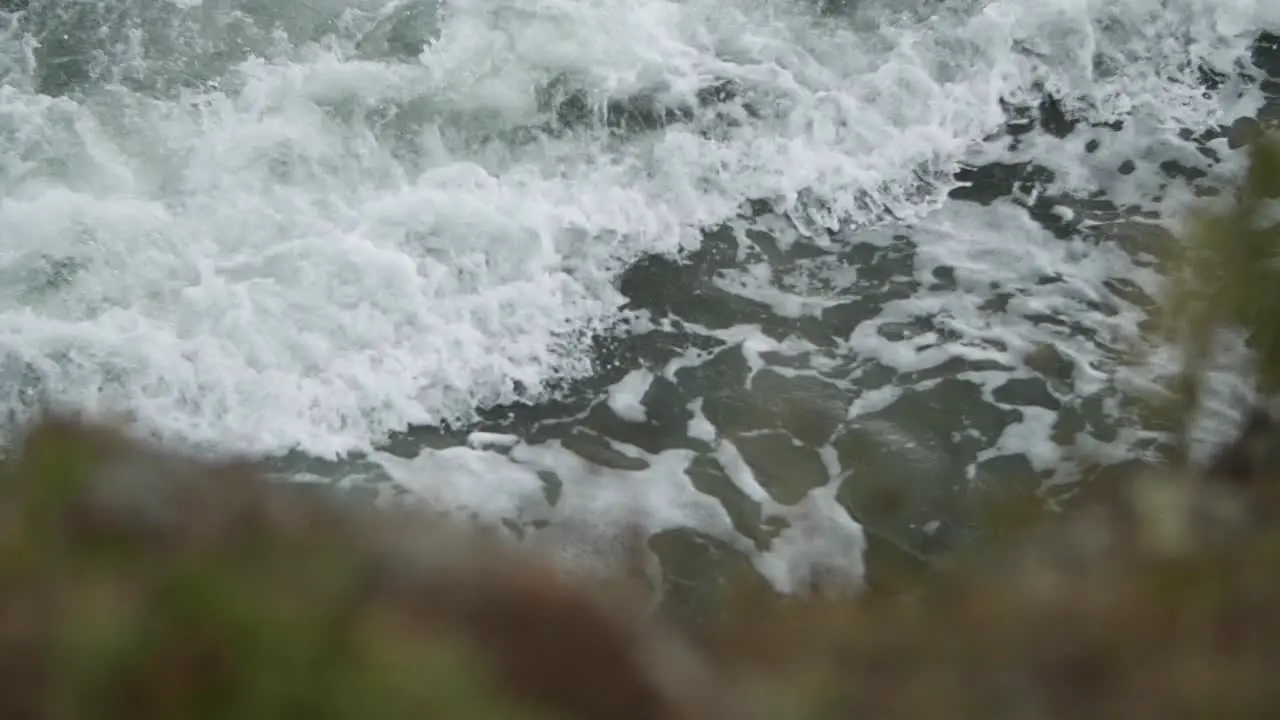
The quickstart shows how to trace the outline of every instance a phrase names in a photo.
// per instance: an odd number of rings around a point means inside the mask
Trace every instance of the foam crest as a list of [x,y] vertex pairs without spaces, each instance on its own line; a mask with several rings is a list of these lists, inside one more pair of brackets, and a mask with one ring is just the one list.
[[[1206,119],[1210,102],[1176,80],[1200,62],[1221,64],[1239,55],[1245,29],[1271,12],[1254,3],[1135,2],[1100,13],[1087,3],[993,4],[913,18],[868,8],[861,24],[817,23],[803,7],[644,1],[527,3],[457,1],[423,29],[417,61],[361,58],[358,43],[403,8],[335,5],[280,18],[248,5],[237,22],[282,29],[292,46],[235,63],[217,82],[164,97],[116,89],[53,100],[8,82],[3,89],[4,153],[9,171],[0,218],[13,264],[37,251],[77,266],[57,292],[5,310],[6,354],[40,371],[46,393],[61,403],[126,410],[160,435],[269,452],[296,446],[321,455],[366,447],[407,424],[467,420],[477,405],[539,398],[550,379],[589,373],[573,339],[607,324],[621,301],[610,281],[637,256],[695,246],[700,228],[732,217],[746,200],[766,197],[819,239],[838,221],[873,222],[887,212],[906,219],[933,207],[956,162],[1005,121],[1001,102],[1050,88],[1102,115],[1144,108],[1171,123]],[[598,116],[611,101],[649,92],[661,106],[694,106],[708,82],[730,81],[737,90],[682,122],[623,138],[599,123],[556,136],[518,134],[547,124],[536,90],[565,77]],[[208,30],[202,7],[175,7],[163,20]],[[50,335],[78,362],[48,362]],[[1141,37],[1175,37],[1175,32],[1196,38],[1184,49]],[[1090,63],[1096,54],[1127,71],[1112,75]],[[324,19],[338,32],[316,43]]]

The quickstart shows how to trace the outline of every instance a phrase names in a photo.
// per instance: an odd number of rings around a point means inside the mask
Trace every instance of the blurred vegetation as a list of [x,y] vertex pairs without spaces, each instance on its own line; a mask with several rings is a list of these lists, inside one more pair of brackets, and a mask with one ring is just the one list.
[[33,431],[0,482],[0,718],[105,718],[464,718],[513,720],[566,717],[633,718],[678,717],[706,684],[676,688],[669,674],[696,683],[699,664],[662,644],[661,635],[625,620],[628,605],[615,596],[578,590],[546,566],[484,533],[467,532],[416,512],[381,511],[321,488],[268,483],[247,465],[205,465],[129,441],[111,430],[51,420]]
[[[1169,467],[1123,479],[1067,514],[1049,515],[1021,500],[990,507],[991,541],[950,555],[926,573],[885,579],[859,597],[827,597],[818,578],[809,597],[780,597],[746,577],[697,633],[678,632],[625,592],[564,577],[540,559],[504,541],[416,512],[375,510],[327,490],[270,483],[248,464],[202,464],[126,439],[114,430],[51,420],[34,429],[0,476],[0,719],[296,718],[625,719],[709,718],[824,719],[1252,718],[1280,716],[1280,533],[1275,526],[1280,431],[1260,404],[1233,441],[1204,469],[1177,457]],[[1191,412],[1219,329],[1243,329],[1259,357],[1261,396],[1280,390],[1280,280],[1274,256],[1279,238],[1280,140],[1262,135],[1250,138],[1251,167],[1234,206],[1199,218],[1186,237],[1163,328],[1187,350],[1171,413]]]
[[1268,134],[1256,123],[1246,134],[1251,161],[1245,181],[1231,208],[1193,218],[1180,251],[1177,275],[1164,306],[1166,336],[1183,349],[1186,364],[1174,396],[1178,403],[1170,411],[1185,416],[1199,401],[1203,373],[1211,363],[1215,334],[1224,329],[1243,330],[1257,356],[1259,392],[1270,396],[1280,389],[1280,272],[1277,239],[1280,228],[1280,144],[1275,133]]

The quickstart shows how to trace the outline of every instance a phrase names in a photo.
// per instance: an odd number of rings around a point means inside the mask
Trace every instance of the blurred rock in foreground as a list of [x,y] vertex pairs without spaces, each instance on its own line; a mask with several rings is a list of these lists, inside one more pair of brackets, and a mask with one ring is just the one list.
[[706,702],[713,682],[689,649],[619,599],[572,585],[544,563],[496,540],[450,528],[440,519],[374,510],[314,488],[269,483],[248,466],[200,464],[125,440],[112,430],[51,421],[35,429],[0,479],[0,717],[10,720],[45,718],[312,718],[584,718],[617,719],[718,717]]
[[1276,717],[1280,702],[1280,532],[1271,524],[1278,425],[1259,415],[1207,474],[1145,474],[1115,485],[1113,492],[1063,518],[1034,521],[957,556],[902,593],[840,599],[786,598],[738,593],[696,651],[625,597],[574,582],[511,544],[415,513],[380,511],[314,488],[269,483],[248,466],[201,464],[125,440],[111,430],[53,421],[38,427],[0,479],[0,718],[495,718],[767,718],[1004,719],[1067,718]]

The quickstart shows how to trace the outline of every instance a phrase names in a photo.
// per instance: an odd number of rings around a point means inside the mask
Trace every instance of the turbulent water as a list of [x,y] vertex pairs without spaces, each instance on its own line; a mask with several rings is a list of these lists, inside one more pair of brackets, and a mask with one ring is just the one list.
[[[287,475],[377,488],[498,523],[585,564],[606,562],[642,532],[676,586],[705,571],[696,553],[742,558],[783,591],[821,575],[860,579],[868,538],[921,554],[963,537],[974,488],[1063,488],[1078,480],[1075,459],[1114,464],[1158,453],[1163,430],[1136,412],[1134,399],[1160,364],[1130,365],[1160,281],[1160,250],[1189,201],[1228,184],[1241,167],[1219,128],[1278,99],[1280,53],[1262,31],[1280,32],[1280,4],[1266,0],[863,0],[317,0],[0,0],[0,393],[10,433],[47,408],[129,418],[141,432],[198,449],[266,455]],[[1224,418],[1238,403],[1229,384],[1216,401]]]

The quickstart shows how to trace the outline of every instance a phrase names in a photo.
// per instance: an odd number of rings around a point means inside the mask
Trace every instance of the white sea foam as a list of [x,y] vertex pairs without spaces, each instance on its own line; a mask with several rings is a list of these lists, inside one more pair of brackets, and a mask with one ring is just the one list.
[[[620,300],[607,281],[629,259],[695,242],[697,227],[729,217],[748,197],[791,198],[810,188],[835,212],[887,207],[906,217],[919,202],[911,178],[943,172],[1004,121],[999,99],[1029,95],[1036,80],[1066,92],[1076,103],[1144,111],[1139,123],[1216,119],[1217,105],[1161,75],[1187,73],[1194,59],[1221,64],[1240,56],[1248,30],[1270,19],[1269,5],[1245,2],[1136,2],[1101,11],[1086,3],[997,3],[861,33],[835,22],[816,27],[800,5],[775,6],[622,0],[531,5],[453,0],[437,40],[415,64],[352,59],[342,42],[299,47],[289,58],[241,63],[215,88],[157,101],[110,90],[98,99],[50,100],[9,81],[0,97],[7,182],[0,215],[7,269],[28,268],[38,253],[72,260],[80,268],[59,293],[10,303],[0,316],[4,352],[38,368],[51,399],[93,409],[122,409],[165,436],[266,451],[298,446],[316,454],[363,448],[404,424],[466,419],[477,404],[536,396],[550,377],[588,373],[587,360],[563,347],[567,339],[606,320]],[[598,100],[651,90],[687,100],[711,78],[739,80],[765,117],[707,136],[679,126],[619,146],[592,136],[499,151],[425,141],[474,129],[499,130],[535,120],[533,86],[569,72]],[[428,168],[414,175],[376,141],[369,112],[380,104],[414,101]],[[1090,67],[1090,51],[1127,65],[1110,78]],[[1187,30],[1196,33],[1189,45],[1161,41]],[[354,121],[331,111],[343,103],[356,112]]]
[[[167,439],[222,449],[329,456],[370,449],[408,425],[470,421],[483,405],[541,399],[557,381],[594,372],[584,339],[618,319],[617,275],[641,256],[698,247],[702,228],[734,218],[747,200],[770,199],[796,233],[777,244],[839,247],[838,224],[918,220],[916,274],[953,267],[959,291],[928,291],[894,302],[831,349],[746,325],[702,330],[741,349],[754,377],[776,357],[804,358],[830,369],[849,358],[874,359],[899,372],[930,369],[953,357],[1007,363],[1021,373],[1036,342],[1053,341],[1075,366],[1076,393],[1108,382],[1097,342],[1119,342],[1138,322],[1130,307],[1108,316],[1092,304],[1112,297],[1103,280],[1118,272],[1147,286],[1148,278],[1117,250],[1051,238],[1010,207],[937,210],[958,162],[1033,160],[1055,172],[1052,192],[1103,188],[1119,203],[1172,204],[1180,195],[1163,190],[1153,161],[1122,177],[1115,158],[1196,160],[1174,141],[1178,127],[1201,128],[1258,107],[1256,90],[1240,85],[1206,96],[1193,81],[1201,64],[1230,73],[1258,27],[1280,28],[1280,6],[1261,0],[1173,0],[929,3],[908,11],[889,1],[861,3],[855,16],[820,19],[811,3],[750,0],[453,0],[439,17],[414,2],[331,2],[211,15],[201,2],[174,2],[166,18],[199,40],[175,48],[208,54],[180,62],[127,40],[147,36],[144,17],[89,60],[79,91],[55,98],[35,92],[53,68],[10,16],[0,27],[0,352],[7,410],[31,399],[88,412],[126,412],[141,428]],[[474,450],[434,451],[413,462],[377,454],[395,476],[442,504],[517,515],[537,505],[541,484],[511,462],[561,472],[567,485],[557,514],[594,517],[614,506],[623,488],[641,488],[652,528],[684,524],[731,538],[723,509],[686,485],[682,450],[649,455],[644,479],[569,481],[600,470],[576,466],[555,446],[504,442],[511,459]],[[578,93],[587,113],[603,116],[610,102],[646,95],[667,106],[695,106],[704,87],[727,82],[736,96],[672,126],[621,135],[597,124],[546,136],[530,130],[553,123],[538,98],[557,83]],[[1058,140],[1032,134],[1015,150],[987,139],[1007,120],[1002,100],[1035,102],[1046,88],[1095,121],[1126,117],[1126,128]],[[796,529],[774,543],[821,555],[853,552],[852,521],[834,511],[833,483],[787,510]],[[836,298],[772,283],[774,266],[721,276],[716,287],[763,302],[784,319],[820,319]],[[951,345],[936,331],[893,342],[877,329],[924,316],[940,318]],[[1044,423],[1030,416],[1000,444],[1048,464],[1053,456],[1022,446]],[[644,419],[644,408],[627,401],[647,378],[632,377],[611,395],[622,416]],[[1038,328],[1026,318],[1037,313],[1071,316],[1085,329],[1075,335]],[[882,386],[851,402],[852,414],[888,405],[895,392]],[[982,309],[994,286],[1021,289],[1003,315]],[[690,431],[709,443],[720,436],[698,407]],[[800,582],[759,554],[757,564],[782,587]],[[171,67],[205,75],[197,85],[157,79]],[[691,351],[661,373],[666,379],[710,356]],[[740,466],[731,475],[750,497],[769,502]],[[842,527],[829,551],[804,528]],[[393,33],[415,22],[421,48]],[[1032,287],[1040,275],[1066,278],[1049,289]]]
[[629,422],[642,423],[646,421],[646,411],[643,403],[644,397],[653,380],[653,375],[649,370],[641,369],[632,371],[621,380],[609,388],[607,399],[609,407],[621,418]]
[[[835,500],[836,483],[828,481],[792,506],[775,503],[730,442],[722,442],[717,449],[733,481],[761,503],[766,517],[785,521],[785,528],[761,550],[735,529],[719,500],[696,489],[686,471],[694,452],[674,449],[654,454],[613,442],[614,447],[646,462],[647,469],[631,471],[605,470],[567,452],[555,441],[543,444],[516,444],[505,456],[461,447],[426,451],[409,460],[379,452],[375,458],[396,481],[438,509],[462,510],[494,525],[505,518],[520,523],[546,521],[546,525],[529,532],[526,540],[581,572],[598,573],[617,572],[637,550],[647,554],[647,548],[627,547],[628,534],[640,529],[640,540],[664,530],[694,528],[746,554],[765,577],[784,592],[806,591],[811,582],[857,587],[861,583],[864,540],[861,528]],[[552,474],[564,485],[554,503],[545,495],[543,474]]]

